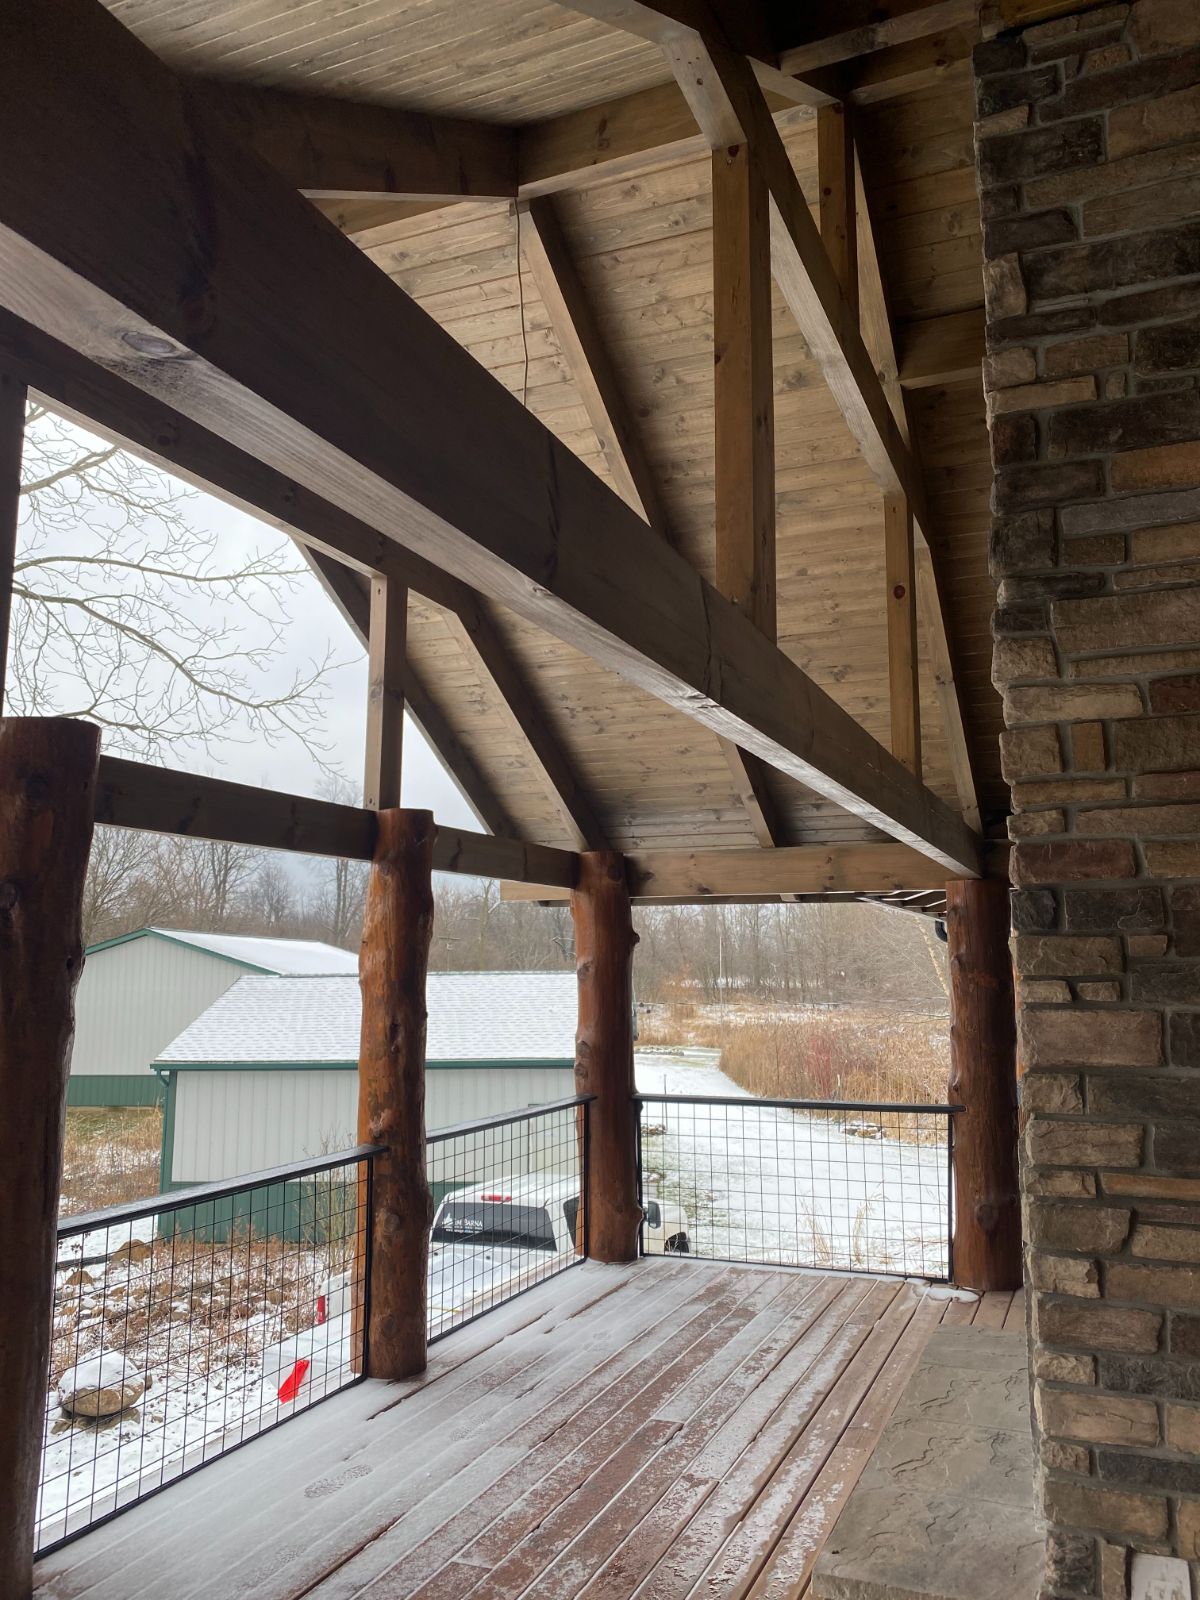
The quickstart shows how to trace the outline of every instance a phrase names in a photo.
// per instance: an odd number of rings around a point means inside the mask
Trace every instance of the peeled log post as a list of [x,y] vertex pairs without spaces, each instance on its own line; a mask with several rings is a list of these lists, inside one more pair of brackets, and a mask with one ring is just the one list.
[[588,1170],[586,1195],[588,1251],[592,1258],[611,1264],[636,1260],[641,1212],[637,1196],[636,1113],[634,1097],[632,957],[638,938],[634,931],[623,856],[616,852],[585,852],[580,855],[579,882],[570,899],[575,933],[579,1004],[575,1067],[576,1093],[597,1095],[589,1110]]
[[361,950],[362,1025],[359,1070],[358,1140],[388,1147],[375,1161],[372,1188],[366,1375],[391,1381],[413,1376],[427,1366],[427,1261],[433,1210],[426,1169],[425,1122],[426,980],[434,914],[432,863],[436,827],[430,811],[394,809],[378,812],[378,832],[365,909]]
[[951,1101],[966,1107],[954,1117],[954,1178],[955,1194],[954,1281],[979,1292],[1020,1288],[1022,1273],[1017,1151],[1016,1056],[1016,1021],[1011,961],[1008,946],[1009,924],[1008,885],[998,880],[964,880],[948,883],[946,925],[951,981]]
[[27,1600],[31,1590],[35,1516],[48,1378],[55,1278],[56,1230],[76,987],[83,962],[81,904],[92,833],[99,746],[98,728],[68,719],[0,718],[0,1108],[0,1210],[4,1235],[0,1251],[0,1481],[4,1510],[0,1520],[0,1600]]

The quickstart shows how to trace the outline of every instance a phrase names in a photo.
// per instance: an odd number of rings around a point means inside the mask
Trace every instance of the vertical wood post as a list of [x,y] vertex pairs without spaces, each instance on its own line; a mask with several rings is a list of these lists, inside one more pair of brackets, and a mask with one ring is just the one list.
[[401,794],[408,587],[393,577],[377,574],[371,580],[368,650],[368,695],[364,775],[364,807],[379,811],[400,806]]
[[26,399],[26,386],[0,371],[0,715],[3,711],[10,624],[13,576],[19,510]]
[[46,1403],[55,1276],[56,1231],[75,992],[83,961],[81,906],[93,824],[100,730],[69,719],[0,718],[0,1219],[0,1395],[4,1396],[0,1431],[0,1600],[27,1600],[31,1589],[35,1514]]
[[922,764],[916,581],[913,520],[909,503],[905,495],[884,495],[885,566],[887,590],[887,617],[891,751],[917,778],[921,776]]
[[819,107],[816,118],[818,155],[819,223],[822,240],[854,322],[859,320],[859,285],[854,144],[849,117],[842,103]]
[[637,1197],[636,1154],[636,1112],[634,1096],[632,959],[638,936],[634,933],[623,855],[607,851],[581,853],[579,882],[571,898],[579,992],[579,1011],[575,1067],[576,1093],[597,1095],[589,1110],[588,1171],[586,1175],[587,1236],[590,1256],[606,1263],[634,1261],[641,1215]]
[[1016,1020],[1009,942],[1008,884],[997,880],[965,880],[948,883],[946,925],[951,979],[951,1058],[950,1099],[966,1108],[954,1117],[955,1159],[954,1279],[960,1286],[980,1291],[1017,1289],[1022,1281],[1017,1153]]
[[432,859],[436,828],[430,811],[393,809],[378,813],[378,832],[366,903],[360,961],[362,1024],[359,1070],[358,1139],[387,1147],[375,1160],[370,1225],[367,1376],[391,1380],[412,1376],[425,1368],[428,1242],[433,1210],[426,1169],[425,1123],[426,978],[433,923]]

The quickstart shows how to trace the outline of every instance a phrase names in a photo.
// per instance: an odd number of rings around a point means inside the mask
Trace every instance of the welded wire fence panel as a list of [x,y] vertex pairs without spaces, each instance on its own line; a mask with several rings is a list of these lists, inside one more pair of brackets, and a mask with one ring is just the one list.
[[362,1148],[298,1165],[69,1219],[59,1230],[50,1373],[35,1533],[41,1554],[359,1379],[363,1369],[371,1150]]
[[665,1247],[715,1259],[873,1273],[898,1273],[945,1281],[951,1275],[951,1107],[879,1105],[660,1096],[640,1096],[639,1155],[644,1209],[643,1248],[649,1254]]
[[430,1246],[428,1331],[431,1342],[541,1282],[586,1258],[586,1147],[590,1097],[579,1097],[507,1116],[430,1133],[427,1142],[429,1179],[436,1207]]

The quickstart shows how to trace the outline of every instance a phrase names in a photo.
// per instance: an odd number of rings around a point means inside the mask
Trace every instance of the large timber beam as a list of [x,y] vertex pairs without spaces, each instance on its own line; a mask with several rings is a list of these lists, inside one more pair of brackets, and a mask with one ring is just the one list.
[[464,198],[512,198],[517,194],[516,136],[511,128],[334,98],[199,80],[195,86],[226,119],[236,136],[278,171],[291,186],[320,199],[457,200]]
[[[179,409],[420,557],[449,570],[671,705],[954,872],[978,871],[980,841],[954,814],[660,540],[646,541],[644,523],[441,328],[229,133],[224,123],[95,0],[49,0],[0,12],[0,135],[22,158],[0,166],[0,304]],[[761,110],[784,163],[788,160],[748,68],[730,72],[738,102]],[[796,185],[805,226],[813,226]]]
[[[634,899],[645,901],[703,901],[711,899],[748,899],[762,896],[888,893],[900,890],[943,890],[946,880],[928,860],[909,848],[886,843],[807,845],[763,849],[634,852],[626,855],[629,890]],[[505,889],[505,899],[548,901],[565,898],[560,894],[520,884]]]
[[3,711],[18,523],[21,497],[21,477],[27,392],[25,384],[11,373],[0,368],[0,715]]
[[[924,39],[948,29],[978,25],[980,0],[939,0],[917,7],[880,5],[879,0],[871,0],[870,5],[848,5],[846,0],[824,0],[819,4],[810,3],[796,11],[808,30],[808,39],[783,50],[777,63],[785,74],[808,73],[847,60]],[[846,25],[856,9],[865,16]]]
[[[140,764],[119,757],[101,756],[95,802],[96,823],[262,848],[371,861],[376,846],[376,813],[368,809]],[[574,852],[439,826],[434,849],[435,870],[571,889],[578,878],[578,858]]]

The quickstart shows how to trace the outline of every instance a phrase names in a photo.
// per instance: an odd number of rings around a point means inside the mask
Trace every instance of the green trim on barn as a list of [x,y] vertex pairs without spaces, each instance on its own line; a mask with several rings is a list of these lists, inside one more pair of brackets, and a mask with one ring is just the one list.
[[110,1108],[155,1107],[164,1101],[161,1080],[152,1072],[124,1074],[80,1074],[69,1077],[67,1107],[86,1108]]
[[206,955],[239,967],[244,971],[265,976],[277,975],[274,970],[205,946],[195,944],[191,940],[175,936],[171,931],[149,928],[144,928],[88,946],[85,950],[85,957],[144,938],[156,938],[173,945]]
[[172,1183],[173,1148],[175,1133],[176,1107],[176,1085],[173,1073],[168,1071],[161,1076],[165,1086],[165,1098],[160,1159],[160,1193],[166,1193],[179,1186]]
[[[168,1239],[178,1236],[206,1243],[224,1244],[236,1239],[278,1239],[311,1247],[349,1236],[353,1231],[357,1192],[357,1177],[333,1180],[332,1174],[322,1174],[315,1178],[289,1180],[226,1194],[158,1215],[158,1237]],[[193,1183],[162,1182],[161,1191],[164,1195],[196,1187]]]

